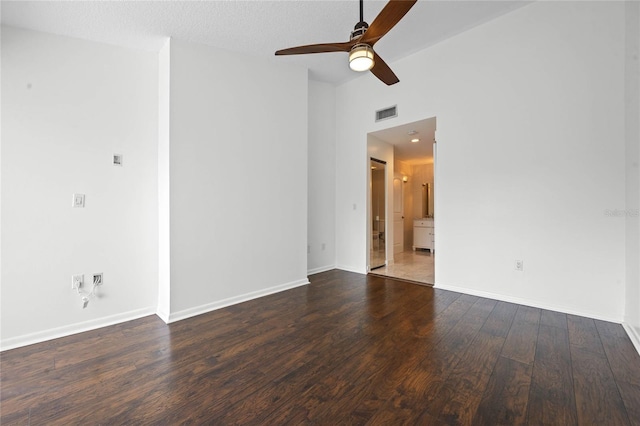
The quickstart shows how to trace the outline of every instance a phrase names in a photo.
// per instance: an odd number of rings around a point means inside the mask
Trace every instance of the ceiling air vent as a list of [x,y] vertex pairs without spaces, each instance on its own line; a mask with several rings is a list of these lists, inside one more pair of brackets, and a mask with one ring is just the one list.
[[376,111],[376,115],[375,122],[391,118],[397,117],[398,113],[397,112],[397,105],[394,105],[394,106],[379,110]]

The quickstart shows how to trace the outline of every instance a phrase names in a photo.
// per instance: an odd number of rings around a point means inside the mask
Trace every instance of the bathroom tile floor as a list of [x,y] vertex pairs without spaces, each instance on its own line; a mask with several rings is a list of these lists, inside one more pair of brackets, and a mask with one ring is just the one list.
[[372,247],[370,253],[370,264],[373,268],[378,265],[384,265],[386,257],[385,254],[385,248],[384,244],[377,246]]
[[434,254],[427,250],[419,249],[415,251],[410,250],[398,253],[394,256],[394,264],[388,265],[373,270],[369,273],[379,275],[408,280],[423,284],[434,285]]

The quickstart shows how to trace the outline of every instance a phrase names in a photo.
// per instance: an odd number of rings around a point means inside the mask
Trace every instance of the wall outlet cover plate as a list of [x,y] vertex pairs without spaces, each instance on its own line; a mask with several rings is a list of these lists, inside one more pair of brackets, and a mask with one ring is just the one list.
[[73,202],[72,206],[75,208],[84,208],[85,206],[85,194],[73,194]]
[[103,273],[97,273],[93,274],[93,285],[99,286],[103,284]]
[[72,275],[72,289],[78,289],[83,287],[84,281],[84,275],[82,274],[78,274],[76,275]]

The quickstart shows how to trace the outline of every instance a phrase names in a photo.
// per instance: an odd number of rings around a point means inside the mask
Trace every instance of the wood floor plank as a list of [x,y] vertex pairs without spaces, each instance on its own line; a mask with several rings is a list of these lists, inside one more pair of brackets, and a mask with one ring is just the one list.
[[416,418],[424,412],[436,418],[440,415],[440,407],[434,410],[432,402],[436,400],[441,389],[453,369],[462,355],[474,340],[479,330],[495,307],[496,302],[488,299],[478,299],[447,333],[440,334],[438,341],[427,354],[424,359],[397,388],[397,394],[373,415],[372,421],[379,421],[387,416],[387,411],[394,411],[396,405],[415,407],[411,418]]
[[[601,355],[581,346],[570,345],[571,354],[578,423],[584,425],[629,425],[629,419],[623,402],[606,358]],[[589,344],[589,348],[594,347]]]
[[570,344],[604,356],[605,356],[604,349],[598,333],[593,319],[572,315],[567,315],[567,319]]
[[486,322],[482,326],[481,331],[498,337],[502,337],[506,338],[511,327],[514,318],[518,308],[518,305],[500,301],[496,305]]
[[[287,362],[279,361],[284,354],[277,353],[275,357],[259,356],[255,358],[255,366],[250,365],[230,369],[235,377],[241,376],[246,369],[248,373],[254,370],[264,371],[265,365],[273,368],[262,376],[250,378],[251,386],[237,386],[237,382],[227,381],[219,384],[211,383],[211,387],[219,395],[225,395],[235,401],[240,401],[236,404],[229,404],[228,398],[218,400],[210,405],[211,411],[217,411],[221,414],[206,419],[220,421],[242,415],[242,419],[249,420],[251,415],[258,416],[263,416],[265,410],[270,410],[303,391],[311,377],[326,375],[334,365],[325,365],[322,361],[326,355],[338,362],[344,357],[350,357],[355,355],[360,348],[358,339],[352,339],[361,325],[358,318],[342,319],[339,331],[326,330],[311,344],[312,340],[305,334],[295,341],[298,345],[297,351],[298,357],[295,364],[287,366]],[[346,350],[334,353],[333,347],[343,348],[344,342],[353,341],[357,342]],[[248,403],[255,408],[248,413],[246,407]],[[277,387],[272,386],[276,383]]]
[[618,381],[617,385],[626,408],[629,419],[631,425],[640,426],[640,385],[632,384],[626,382]]
[[[251,421],[253,415],[265,418],[265,406],[272,410],[278,407],[294,396],[308,395],[308,380],[305,374],[311,373],[316,376],[332,379],[335,369],[351,363],[353,368],[358,365],[353,360],[360,362],[356,356],[360,353],[370,355],[372,350],[368,347],[369,341],[359,338],[361,333],[372,332],[366,322],[352,320],[354,335],[350,332],[344,333],[344,340],[354,340],[356,345],[349,347],[349,352],[341,351],[330,356],[335,362],[327,365],[319,364],[324,369],[316,371],[309,370],[305,364],[299,371],[306,373],[301,376],[286,376],[286,386],[280,386],[276,392],[268,386],[244,397],[241,403],[226,408],[224,415],[215,420],[225,422],[231,418],[236,418],[241,412],[245,421]],[[335,339],[335,333],[325,335],[329,338],[326,345],[319,345],[317,341],[309,355],[314,355],[325,357],[327,352],[331,353],[333,344],[339,344],[341,340]],[[380,317],[375,314],[371,315],[379,323],[389,318],[388,313]],[[248,411],[246,406],[258,407],[258,411]],[[343,332],[345,324],[341,321],[338,325]],[[307,397],[309,404],[317,405],[311,398]],[[300,415],[303,411],[298,410],[295,415]],[[290,386],[297,383],[297,387]],[[304,411],[306,416],[309,411]],[[358,328],[364,324],[364,328]],[[278,422],[283,420],[273,420]],[[278,412],[282,414],[282,410]]]
[[487,425],[517,425],[526,424],[526,414],[528,405],[532,366],[500,355],[496,363],[488,383],[482,395],[474,420],[474,424]]
[[398,326],[393,328],[399,331],[390,335],[385,344],[379,346],[371,362],[364,361],[363,373],[352,384],[352,388],[342,400],[326,406],[319,416],[319,421],[330,419],[339,424],[350,424],[359,423],[358,419],[369,418],[392,394],[394,390],[427,354],[435,342],[416,334],[416,322],[409,313],[419,309],[425,313],[418,325],[422,325],[424,321],[436,321],[460,295],[445,294],[445,299],[440,299],[440,303],[432,303],[426,304],[422,301],[415,299],[408,301],[404,311],[400,311],[397,316]]
[[594,321],[608,361],[618,386],[618,388],[626,408],[631,424],[640,425],[640,368],[640,356],[621,325],[602,321]]
[[567,317],[565,313],[555,312],[543,309],[541,312],[540,324],[543,325],[552,326],[567,330],[568,326],[567,325]]
[[520,305],[518,308],[504,346],[501,355],[523,363],[530,364],[534,362],[536,342],[540,318],[540,309]]
[[[476,412],[475,421],[479,424],[507,424],[511,425],[524,424],[526,420],[526,412],[529,395],[529,387],[531,383],[531,374],[532,368],[531,364],[519,362],[504,356],[499,356],[495,364],[491,376],[483,393]],[[497,324],[501,324],[499,336],[508,337],[519,305],[506,304],[506,306],[498,304],[496,311],[500,306],[506,312],[498,316],[502,320]],[[521,312],[517,325],[526,320],[526,314],[530,315],[529,322],[535,325],[535,312],[531,311],[527,313]],[[493,327],[488,328],[486,324],[492,324],[490,316],[481,331],[493,330]]]
[[449,424],[471,424],[481,401],[482,394],[486,387],[504,342],[504,338],[481,332],[476,337],[449,375],[446,381],[438,392],[438,398],[431,402],[428,412],[440,411],[439,418]]
[[[411,331],[409,335],[402,336],[400,341],[386,355],[386,364],[384,368],[380,368],[378,364],[373,363],[366,366],[365,374],[361,375],[352,392],[342,402],[335,404],[322,415],[331,415],[337,424],[359,424],[364,422],[380,409],[387,400],[392,396],[394,391],[405,378],[409,376],[419,363],[428,356],[431,349],[439,342],[422,334],[426,328],[418,327],[423,331],[417,334],[415,323],[408,326]],[[433,322],[440,321],[441,318],[450,317],[456,309],[464,309],[465,303],[449,308],[460,295],[449,292],[445,292],[438,303],[433,303],[424,317],[418,322],[428,321]]]
[[640,366],[640,356],[626,334],[622,325],[609,322],[599,321],[594,321],[597,330],[610,366],[617,380],[636,385],[640,385],[640,369],[633,367]]
[[[467,422],[475,412],[480,401],[479,397],[486,384],[510,328],[518,306],[504,302],[497,302],[480,328],[478,333],[464,354],[450,371],[443,375],[444,381],[434,380],[431,385],[430,394],[427,398],[428,409],[424,411],[448,422]],[[476,325],[480,326],[481,320]]]
[[[397,280],[334,270],[311,276],[311,284],[246,302],[167,325],[153,316],[0,353],[0,423],[4,425],[137,424],[446,424],[521,424],[526,410],[529,424],[553,424],[552,417],[564,424],[639,424],[640,391],[638,359],[623,329],[618,325],[411,284]],[[574,399],[574,417],[564,412]]]
[[577,417],[575,396],[573,386],[573,376],[568,334],[567,329],[551,325],[540,325],[530,391],[529,400],[528,420],[530,424],[549,425],[557,424],[568,425],[577,425]]
[[408,313],[423,310],[428,317],[433,306],[430,302],[434,297],[420,297],[422,289],[406,289],[405,298],[396,300],[397,307],[394,312],[383,317],[371,316],[374,322],[367,327],[366,333],[371,333],[374,328],[382,330],[392,330],[396,332],[386,334],[381,338],[371,341],[367,347],[345,361],[337,363],[329,373],[321,380],[305,390],[294,410],[289,409],[279,410],[263,420],[269,423],[278,424],[295,422],[304,414],[306,420],[315,422],[324,419],[335,419],[356,404],[361,392],[378,372],[390,374],[393,369],[403,365],[408,361],[412,351],[409,341],[418,344],[413,332],[414,324],[407,320]]

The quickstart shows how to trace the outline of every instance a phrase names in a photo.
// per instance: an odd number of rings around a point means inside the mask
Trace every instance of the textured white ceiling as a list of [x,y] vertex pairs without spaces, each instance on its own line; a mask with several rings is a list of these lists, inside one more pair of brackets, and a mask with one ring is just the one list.
[[[358,76],[348,68],[347,54],[333,53],[279,57],[273,56],[276,50],[305,44],[348,41],[351,30],[359,19],[359,5],[358,0],[250,1],[10,1],[3,0],[1,4],[1,22],[7,25],[146,50],[159,50],[168,36],[257,56],[267,57],[274,61],[297,64],[309,68],[312,79],[338,84]],[[389,63],[531,2],[522,0],[508,1],[436,1],[420,0],[409,12],[376,46],[376,51]],[[364,0],[364,19],[370,23],[384,6],[386,1]]]

